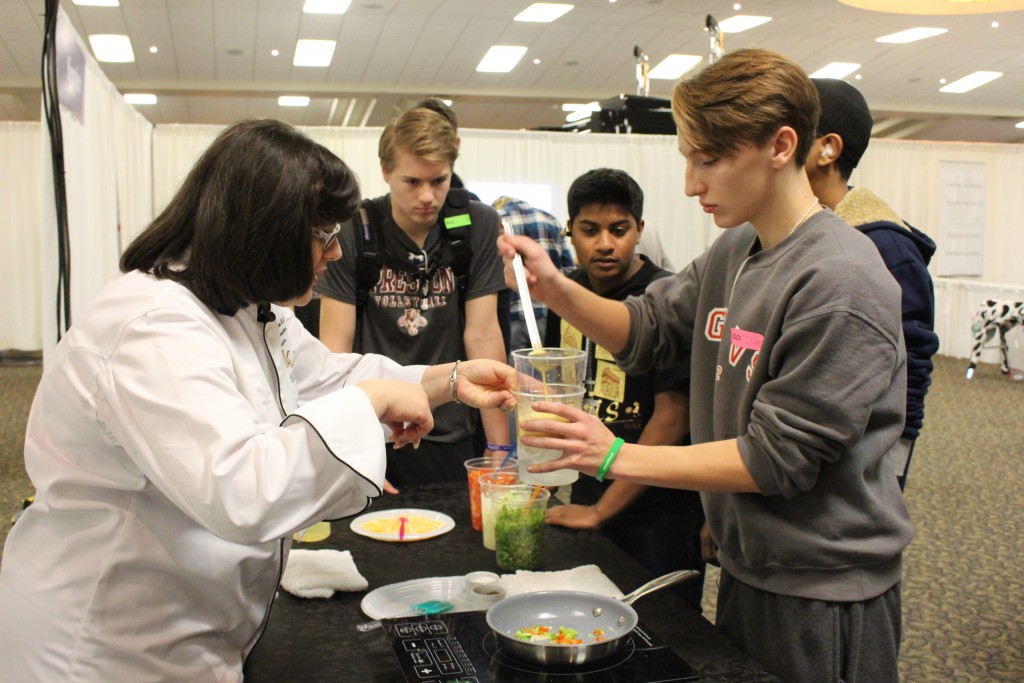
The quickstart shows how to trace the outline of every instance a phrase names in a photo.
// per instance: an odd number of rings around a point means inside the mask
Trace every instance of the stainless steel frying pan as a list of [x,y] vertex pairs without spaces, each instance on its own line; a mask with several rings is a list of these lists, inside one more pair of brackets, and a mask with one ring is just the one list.
[[[591,593],[571,591],[540,591],[508,597],[493,605],[487,610],[486,621],[494,634],[499,651],[522,661],[544,665],[563,666],[595,662],[613,655],[628,642],[628,636],[638,624],[638,617],[631,604],[643,596],[665,587],[700,576],[699,572],[692,570],[679,570],[653,580],[620,599]],[[514,636],[517,630],[536,625],[548,626],[555,630],[562,626],[572,628],[579,632],[584,642],[579,645],[559,645],[518,640]],[[598,641],[592,635],[596,629],[602,630],[604,640]]]

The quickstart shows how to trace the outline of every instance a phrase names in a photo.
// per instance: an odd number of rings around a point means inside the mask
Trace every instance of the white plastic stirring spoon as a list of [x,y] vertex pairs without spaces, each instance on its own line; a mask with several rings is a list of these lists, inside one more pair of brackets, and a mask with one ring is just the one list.
[[[532,348],[541,350],[542,346],[529,290],[527,283],[525,272],[521,256],[517,252],[513,259],[513,267],[522,304],[524,317]],[[505,234],[509,236],[515,235],[508,220],[502,219],[502,224]]]

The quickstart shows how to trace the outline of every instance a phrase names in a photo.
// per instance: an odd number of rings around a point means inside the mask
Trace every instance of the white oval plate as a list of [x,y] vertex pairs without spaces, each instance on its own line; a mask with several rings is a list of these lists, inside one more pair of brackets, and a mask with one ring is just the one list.
[[479,605],[467,597],[464,577],[457,577],[441,577],[418,579],[382,586],[367,593],[361,601],[361,609],[371,619],[389,618],[411,614],[411,606],[432,600],[450,601],[455,607],[450,611],[459,612],[485,608],[487,605]]
[[[396,509],[392,510],[385,510],[364,514],[352,520],[350,527],[353,532],[378,540],[394,542],[407,542],[427,539],[442,535],[454,529],[455,523],[451,517],[443,513],[421,509]],[[396,520],[403,516],[410,518],[420,518],[440,522],[440,526],[428,532],[415,533],[408,529],[401,540],[397,531],[393,533],[381,533],[369,530],[363,527],[368,522],[392,519]]]

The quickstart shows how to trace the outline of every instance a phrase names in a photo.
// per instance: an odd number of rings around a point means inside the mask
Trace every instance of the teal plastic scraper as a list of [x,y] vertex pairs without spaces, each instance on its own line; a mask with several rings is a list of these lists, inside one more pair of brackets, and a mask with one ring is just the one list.
[[[454,608],[454,604],[450,602],[439,600],[430,600],[410,606],[411,612],[393,617],[391,618],[396,618],[405,616],[441,614],[449,611]],[[375,620],[357,625],[357,630],[361,632],[365,632],[381,627],[381,620]]]

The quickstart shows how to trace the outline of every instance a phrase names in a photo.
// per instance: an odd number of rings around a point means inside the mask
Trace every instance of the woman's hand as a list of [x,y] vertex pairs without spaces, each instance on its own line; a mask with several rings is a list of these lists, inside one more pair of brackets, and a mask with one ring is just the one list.
[[394,447],[400,448],[410,443],[417,448],[421,438],[432,430],[434,422],[426,392],[422,386],[418,384],[391,380],[368,380],[357,384],[367,395],[379,420],[391,430]]
[[524,421],[520,426],[519,443],[542,449],[562,450],[562,456],[557,459],[528,466],[530,472],[540,473],[563,469],[574,469],[592,476],[596,473],[616,437],[596,416],[558,402],[535,401],[531,406],[534,412],[551,414],[562,419],[535,419]]
[[515,407],[515,399],[512,393],[515,377],[515,369],[504,363],[489,359],[476,359],[459,362],[456,384],[456,392],[460,401],[475,408],[498,408],[505,412],[509,412]]
[[513,267],[513,258],[517,251],[521,255],[531,296],[534,300],[545,301],[551,285],[562,275],[551,259],[547,251],[531,238],[524,236],[509,236],[503,233],[498,238],[497,245],[504,261],[504,276],[507,285],[515,291],[519,290]]

